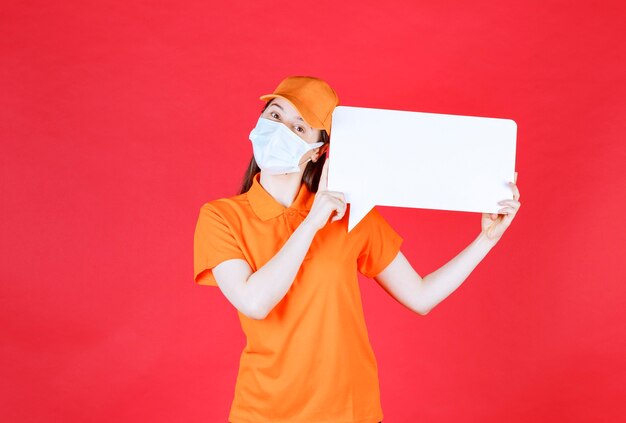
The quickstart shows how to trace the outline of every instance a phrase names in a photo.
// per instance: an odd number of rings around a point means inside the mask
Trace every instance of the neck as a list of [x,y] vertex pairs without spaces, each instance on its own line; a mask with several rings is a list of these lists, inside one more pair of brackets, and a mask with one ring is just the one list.
[[265,174],[265,172],[261,171],[259,182],[268,193],[278,202],[285,207],[290,207],[293,203],[301,187],[303,173],[303,169],[300,173],[293,173],[274,175]]

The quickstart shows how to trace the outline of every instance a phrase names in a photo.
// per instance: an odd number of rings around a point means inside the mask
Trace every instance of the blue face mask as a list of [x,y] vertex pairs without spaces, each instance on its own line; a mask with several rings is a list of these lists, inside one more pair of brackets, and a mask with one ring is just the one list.
[[304,154],[311,150],[323,145],[325,143],[321,142],[309,144],[303,140],[282,123],[260,117],[255,128],[251,132],[249,137],[253,145],[253,149],[255,160],[258,165],[261,169],[269,174],[276,174],[295,173],[300,172],[300,161]]

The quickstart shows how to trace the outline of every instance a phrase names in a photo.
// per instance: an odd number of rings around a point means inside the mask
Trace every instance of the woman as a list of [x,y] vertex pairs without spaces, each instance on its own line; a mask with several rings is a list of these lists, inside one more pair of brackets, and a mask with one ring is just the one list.
[[314,77],[297,76],[284,79],[272,94],[261,96],[266,104],[251,135],[253,154],[239,195],[211,201],[201,207],[194,237],[194,279],[199,284],[217,286],[237,310],[247,343],[242,353],[229,420],[233,423],[267,422],[374,423],[382,421],[377,365],[368,337],[362,309],[357,272],[373,278],[393,297],[412,311],[424,315],[456,289],[501,237],[520,207],[518,188],[511,182],[515,200],[504,200],[500,215],[482,214],[482,232],[470,245],[443,267],[424,278],[417,274],[400,250],[402,239],[375,208],[348,234],[347,227],[349,208],[342,193],[327,190],[328,162],[325,155],[329,143],[332,110],[340,103],[336,94],[326,82]]

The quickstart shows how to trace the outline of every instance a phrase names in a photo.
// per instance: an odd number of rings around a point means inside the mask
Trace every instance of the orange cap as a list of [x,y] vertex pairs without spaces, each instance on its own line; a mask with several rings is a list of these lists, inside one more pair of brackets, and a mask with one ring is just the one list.
[[304,120],[312,127],[318,129],[325,129],[329,135],[331,128],[332,113],[334,109],[339,103],[339,98],[333,89],[324,81],[318,78],[307,76],[291,76],[282,80],[272,94],[267,94],[260,97],[261,100],[267,101],[273,98],[280,97],[290,102],[299,112]]

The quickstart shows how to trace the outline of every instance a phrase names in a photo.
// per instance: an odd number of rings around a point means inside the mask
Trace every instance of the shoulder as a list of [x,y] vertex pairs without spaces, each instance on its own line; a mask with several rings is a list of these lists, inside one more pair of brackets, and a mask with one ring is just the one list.
[[247,193],[238,194],[238,195],[210,200],[201,205],[200,210],[200,215],[207,217],[215,217],[217,216],[227,220],[238,216],[247,215],[251,212],[251,208],[248,199]]

